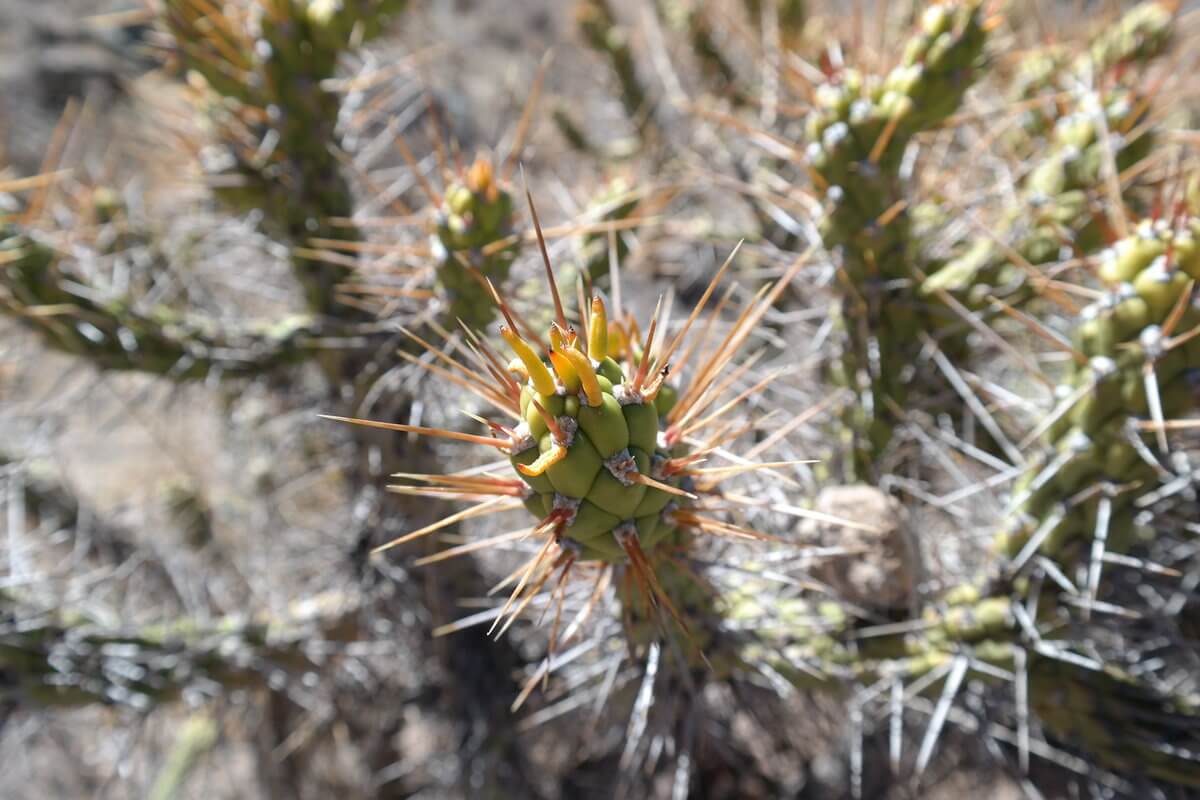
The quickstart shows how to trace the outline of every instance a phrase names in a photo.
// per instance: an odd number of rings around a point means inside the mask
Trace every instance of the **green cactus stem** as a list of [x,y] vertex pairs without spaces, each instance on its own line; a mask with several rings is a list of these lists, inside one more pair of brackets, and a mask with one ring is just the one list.
[[[1026,109],[1009,146],[1018,151],[1030,150],[1045,135],[1050,151],[1033,155],[1039,163],[1021,183],[1019,207],[1000,221],[993,236],[976,238],[922,283],[922,292],[929,297],[942,290],[951,292],[970,309],[982,309],[989,296],[1002,296],[1011,304],[1028,299],[1032,290],[1025,270],[1011,262],[1011,251],[1028,265],[1039,266],[1059,260],[1063,252],[1092,253],[1102,243],[1106,220],[1094,210],[1105,198],[1107,161],[1111,157],[1118,174],[1140,164],[1155,150],[1156,129],[1145,124],[1150,117],[1150,101],[1123,72],[1110,81],[1102,76],[1131,64],[1142,66],[1164,54],[1174,37],[1174,14],[1165,2],[1140,3],[1092,39],[1086,51],[1071,59],[1071,50],[1063,45],[1049,46],[1022,61],[1015,78],[1014,102],[1026,101],[1052,89],[1071,98]],[[1137,198],[1132,186],[1122,193],[1127,204]]]
[[1083,751],[1095,764],[1110,770],[1149,777],[1180,786],[1200,787],[1197,727],[1200,716],[1200,696],[1185,690],[1169,691],[1117,665],[1101,663],[1063,641],[1027,641],[1007,595],[987,595],[970,586],[948,593],[939,608],[927,610],[921,619],[911,623],[873,628],[858,626],[838,602],[777,598],[777,591],[750,586],[733,596],[726,619],[737,628],[751,628],[740,652],[742,668],[758,672],[766,670],[800,690],[841,693],[890,682],[934,700],[947,695],[951,700],[967,679],[1012,693],[1014,683],[1024,682],[1025,705],[1010,711],[1015,718],[1026,712],[1056,744]]
[[834,381],[853,390],[856,398],[843,415],[852,453],[847,476],[872,476],[878,458],[890,440],[895,421],[892,406],[904,407],[911,375],[905,367],[916,362],[919,332],[938,325],[936,320],[922,310],[912,285],[915,251],[900,162],[913,136],[936,126],[954,112],[977,75],[989,24],[976,1],[931,6],[923,15],[917,34],[907,43],[901,63],[880,81],[847,69],[816,91],[815,107],[806,121],[806,162],[829,208],[821,229],[826,246],[841,253],[841,285],[845,296],[840,309],[845,339],[833,370]]
[[230,377],[252,377],[304,360],[322,345],[318,327],[305,316],[291,316],[271,324],[229,332],[224,325],[163,307],[144,308],[120,298],[101,300],[92,292],[75,288],[78,284],[60,269],[53,251],[9,225],[0,228],[0,310],[38,333],[47,346],[63,352],[83,356],[100,368],[143,372],[169,376],[177,380],[198,380],[215,373]]
[[514,232],[514,208],[510,192],[496,181],[491,161],[480,156],[471,167],[462,183],[452,184],[447,190],[437,217],[434,248],[438,261],[437,280],[447,298],[449,319],[463,321],[473,328],[484,328],[493,320],[496,309],[486,280],[498,286],[503,284],[520,249],[521,239]]
[[309,655],[305,644],[316,638],[345,641],[355,635],[348,617],[335,615],[329,619],[257,621],[233,617],[200,624],[189,620],[112,629],[81,614],[63,610],[38,611],[22,606],[15,597],[0,592],[0,697],[21,707],[76,707],[93,704],[127,706],[140,710],[175,701],[191,690],[201,697],[214,686],[233,688],[269,688],[272,671],[292,674],[317,668],[320,660]]
[[629,118],[644,136],[652,120],[652,110],[647,93],[637,70],[637,64],[630,42],[629,30],[618,22],[612,10],[609,0],[578,0],[575,9],[575,23],[585,43],[608,60],[619,87],[621,102]]
[[[217,141],[203,163],[218,196],[236,209],[261,209],[267,226],[299,247],[293,263],[311,309],[323,315],[335,312],[335,286],[346,278],[345,269],[312,257],[305,245],[312,239],[355,241],[359,233],[351,226],[333,225],[330,220],[353,216],[351,191],[337,156],[339,140],[336,130],[341,98],[322,84],[333,76],[341,53],[381,31],[389,18],[404,9],[404,0],[357,0],[348,4],[327,0],[269,0],[242,11],[207,12],[202,5],[185,0],[167,0],[164,15],[165,24],[176,41],[179,57],[201,89],[211,92],[210,115]],[[340,316],[354,316],[353,311],[341,307]]]
[[1094,595],[1096,563],[1089,555],[1098,540],[1105,551],[1123,553],[1136,543],[1139,498],[1152,492],[1162,471],[1156,460],[1166,455],[1164,438],[1138,423],[1157,423],[1195,408],[1200,377],[1200,345],[1186,334],[1200,326],[1200,313],[1189,294],[1191,282],[1200,278],[1200,219],[1190,218],[1178,221],[1146,220],[1102,255],[1099,273],[1108,290],[1102,299],[1082,310],[1072,344],[1079,358],[1058,391],[1062,401],[1046,432],[1047,451],[1014,487],[1013,513],[996,546],[1019,566],[1033,552],[1057,562],[1067,572],[1088,567],[1085,583]]
[[1019,302],[1032,291],[1026,270],[1012,263],[1005,241],[1012,241],[1011,247],[1027,265],[1040,266],[1059,260],[1065,250],[1076,253],[1093,252],[1103,241],[1107,220],[1093,211],[1096,196],[1106,190],[1107,162],[1111,152],[1118,173],[1136,165],[1152,154],[1155,140],[1155,130],[1144,125],[1149,109],[1138,94],[1124,89],[1101,94],[1086,93],[1075,113],[1060,118],[1054,128],[1050,152],[1027,177],[1021,187],[1020,211],[1011,213],[994,236],[973,240],[962,254],[950,260],[922,283],[922,294],[931,295],[944,290],[959,296],[968,308],[982,308],[990,296],[1004,297],[1008,303]]

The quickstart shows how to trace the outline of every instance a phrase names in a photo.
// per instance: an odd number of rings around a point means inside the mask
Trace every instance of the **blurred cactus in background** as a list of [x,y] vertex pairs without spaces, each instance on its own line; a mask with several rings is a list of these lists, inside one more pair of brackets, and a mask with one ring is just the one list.
[[481,327],[492,319],[493,314],[487,281],[503,284],[506,280],[513,260],[519,251],[520,239],[513,234],[513,202],[508,190],[498,184],[490,161],[481,156],[468,171],[465,182],[452,184],[447,190],[443,210],[439,213],[436,235],[441,263],[437,271],[438,281],[449,297],[448,319],[462,321],[474,327]]
[[816,90],[815,105],[806,122],[806,164],[828,209],[821,231],[825,246],[841,254],[839,281],[846,294],[839,313],[846,338],[834,360],[834,380],[854,392],[844,420],[851,438],[850,477],[873,477],[874,465],[891,439],[897,408],[905,405],[919,344],[917,333],[937,325],[936,317],[922,311],[913,287],[915,250],[908,207],[912,202],[901,175],[901,164],[912,137],[941,123],[958,108],[968,87],[977,79],[989,22],[977,2],[929,6],[922,16],[918,33],[905,45],[901,63],[882,79],[868,77],[851,68],[842,71]]
[[[945,289],[961,297],[970,308],[982,308],[989,293],[1016,302],[1039,282],[1026,271],[1058,260],[1063,251],[1093,252],[1102,241],[1108,221],[1096,211],[1117,185],[1125,202],[1137,202],[1139,165],[1154,152],[1158,124],[1154,121],[1153,88],[1140,85],[1138,70],[1162,54],[1171,40],[1173,15],[1164,2],[1141,3],[1094,39],[1086,52],[1067,64],[1069,53],[1057,48],[1037,54],[1036,61],[1022,64],[1016,100],[1034,100],[1042,92],[1055,92],[1055,96],[1023,112],[1019,120],[1021,137],[1045,136],[1050,144],[1033,155],[1037,162],[1022,182],[1019,203],[993,232],[976,240],[923,283],[922,290],[929,295]],[[1009,248],[1017,254],[1017,263],[1012,263]]]
[[[355,228],[334,222],[351,217],[355,208],[339,154],[338,120],[341,102],[339,96],[322,84],[333,78],[342,52],[381,33],[387,20],[404,9],[404,0],[356,0],[351,8],[324,0],[265,0],[244,5],[230,4],[219,12],[191,0],[167,0],[163,15],[170,32],[181,45],[176,54],[200,92],[212,92],[207,101],[216,139],[203,154],[205,168],[218,195],[237,208],[261,210],[264,222],[299,246],[313,239],[357,239]],[[321,313],[333,312],[334,288],[345,271],[300,254],[293,263],[311,307]]]

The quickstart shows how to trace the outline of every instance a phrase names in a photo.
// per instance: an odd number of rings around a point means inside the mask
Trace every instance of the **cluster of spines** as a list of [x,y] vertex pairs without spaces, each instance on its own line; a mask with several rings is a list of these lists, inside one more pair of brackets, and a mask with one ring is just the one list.
[[[595,570],[597,584],[619,570],[623,597],[641,596],[641,605],[626,607],[638,641],[661,630],[665,619],[673,619],[686,634],[700,627],[679,612],[697,606],[691,593],[676,594],[683,582],[697,580],[688,570],[669,569],[697,533],[750,541],[773,538],[712,515],[712,502],[754,502],[723,495],[717,486],[727,477],[755,470],[786,467],[792,463],[743,461],[724,466],[700,466],[748,428],[726,417],[747,397],[768,387],[769,376],[713,410],[717,400],[746,375],[754,360],[729,368],[738,351],[804,261],[799,259],[783,279],[757,293],[725,336],[707,349],[715,329],[708,323],[697,341],[685,340],[731,263],[732,255],[717,273],[679,332],[669,339],[660,329],[661,303],[643,337],[633,318],[618,312],[612,319],[601,297],[580,295],[580,333],[568,322],[544,245],[540,224],[530,203],[554,303],[554,320],[544,341],[491,286],[505,323],[499,332],[515,357],[507,362],[477,334],[467,331],[474,366],[464,364],[433,343],[411,336],[437,359],[425,368],[452,380],[511,419],[505,423],[475,417],[491,431],[489,436],[384,422],[349,420],[360,424],[490,446],[507,456],[516,474],[512,479],[488,474],[403,475],[411,484],[391,488],[406,494],[472,501],[477,505],[383,545],[379,550],[412,541],[469,518],[524,507],[538,520],[531,527],[427,558],[428,563],[523,537],[543,540],[536,555],[504,583],[516,585],[507,602],[492,617],[502,633],[557,574],[551,593],[561,614],[562,587],[570,575]],[[694,359],[701,363],[690,386],[679,391],[666,382],[668,373]]]
[[[39,203],[36,199],[25,207],[14,198],[14,207],[21,212],[0,216],[0,285],[5,290],[0,299],[0,311],[38,333],[50,348],[85,357],[105,369],[138,371],[171,376],[177,380],[196,380],[215,374],[237,377],[258,375],[298,361],[310,354],[321,333],[310,318],[292,314],[272,323],[230,331],[210,320],[163,305],[138,304],[123,296],[108,297],[81,284],[77,277],[65,269],[59,253],[36,234]],[[25,179],[0,184],[0,193],[7,187],[46,186],[47,181]],[[107,237],[98,244],[120,247],[113,239]],[[93,208],[90,212],[103,219],[104,208]],[[99,229],[103,232],[110,223],[102,222]]]
[[[1110,77],[1131,67],[1141,67],[1156,59],[1166,51],[1175,34],[1175,17],[1173,3],[1150,0],[1134,7],[1113,23],[1106,25],[1072,58],[1073,50],[1062,43],[1045,45],[1023,57],[1013,77],[1012,102],[1021,109],[1017,133],[1023,140],[1046,133],[1058,118],[1057,107],[1060,103],[1053,95],[1059,92],[1076,93],[1079,85],[1097,86],[1108,82]],[[1013,146],[1020,150],[1024,143],[1011,136]],[[1050,93],[1051,99],[1039,99]]]
[[346,616],[339,614],[327,619],[288,619],[254,620],[231,616],[200,624],[188,619],[149,625],[128,625],[115,629],[77,613],[53,612],[30,613],[17,596],[0,594],[0,696],[47,707],[74,707],[95,704],[127,706],[142,711],[189,695],[199,697],[219,686],[225,689],[274,687],[283,676],[317,668],[319,660],[305,647],[315,637],[335,639],[354,635],[345,625]]

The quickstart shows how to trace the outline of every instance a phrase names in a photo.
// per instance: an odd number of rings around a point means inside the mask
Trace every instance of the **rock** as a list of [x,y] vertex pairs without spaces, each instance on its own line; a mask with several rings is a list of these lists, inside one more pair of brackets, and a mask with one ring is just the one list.
[[812,520],[806,521],[802,530],[807,538],[823,547],[843,547],[858,553],[826,559],[812,572],[815,578],[831,586],[842,599],[869,609],[880,611],[903,609],[909,607],[918,579],[918,557],[908,529],[907,512],[897,501],[876,488],[866,485],[828,487],[818,494],[815,507],[817,511],[869,528]]

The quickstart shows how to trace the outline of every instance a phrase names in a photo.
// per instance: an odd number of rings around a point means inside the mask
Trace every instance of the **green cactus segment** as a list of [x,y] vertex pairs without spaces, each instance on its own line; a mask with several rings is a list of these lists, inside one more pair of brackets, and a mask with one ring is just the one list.
[[1111,666],[1088,668],[1066,661],[1047,658],[1033,658],[1029,670],[1029,708],[1045,728],[1061,741],[1082,749],[1106,768],[1130,774],[1144,775],[1181,787],[1200,787],[1200,774],[1196,755],[1200,750],[1197,722],[1200,718],[1200,697],[1182,692],[1167,693],[1140,680],[1125,670]]
[[320,331],[310,318],[295,315],[272,324],[232,332],[215,320],[207,320],[162,306],[143,307],[125,298],[97,299],[95,292],[75,290],[80,282],[62,271],[52,250],[0,219],[0,313],[9,315],[40,335],[44,343],[55,350],[86,357],[92,364],[105,369],[137,371],[169,376],[177,380],[199,380],[215,373],[229,377],[251,377],[304,360],[318,347]]
[[[1154,0],[1133,7],[1113,23],[1104,25],[1080,52],[1062,44],[1053,44],[1042,47],[1022,59],[1014,78],[1012,99],[1016,102],[1033,99],[1044,93],[1067,89],[1080,82],[1091,85],[1111,71],[1131,65],[1144,65],[1163,55],[1173,41],[1175,32],[1175,14],[1167,3]],[[1044,131],[1047,117],[1038,110],[1031,110],[1023,117],[1021,128],[1030,136]]]
[[1019,297],[1018,290],[1027,290],[1026,271],[1013,263],[1001,240],[1015,240],[1011,246],[1027,264],[1038,266],[1057,261],[1067,252],[1092,252],[1102,243],[1105,221],[1093,212],[1093,196],[1105,187],[1107,160],[1111,151],[1118,172],[1136,165],[1151,154],[1155,141],[1155,130],[1144,125],[1149,110],[1142,97],[1129,90],[1114,90],[1103,96],[1093,93],[1086,94],[1075,112],[1059,119],[1054,129],[1050,153],[1030,174],[1022,186],[1019,209],[1000,224],[997,238],[977,239],[923,283],[921,292],[929,296],[943,290],[957,294],[969,308],[980,308],[989,296]]
[[1194,754],[1200,745],[1195,731],[1200,712],[1200,696],[1182,690],[1171,693],[1114,665],[1103,665],[1052,640],[1026,648],[1008,596],[983,596],[975,586],[947,594],[941,610],[927,610],[920,623],[900,632],[877,633],[857,627],[839,604],[773,596],[777,592],[747,585],[729,598],[725,621],[734,628],[752,628],[739,653],[741,668],[761,670],[763,666],[799,689],[835,691],[899,680],[909,692],[920,684],[922,695],[934,700],[943,693],[957,665],[963,679],[1003,685],[1001,692],[1012,692],[1004,673],[1017,675],[1024,661],[1028,708],[1046,734],[1061,745],[1085,751],[1100,767],[1135,772],[1184,786],[1200,785]]
[[900,173],[901,160],[913,136],[942,122],[959,107],[965,93],[978,75],[988,27],[977,1],[931,6],[922,16],[920,29],[906,46],[901,64],[880,81],[849,69],[817,90],[815,105],[806,122],[808,164],[829,208],[821,229],[826,247],[840,249],[845,292],[840,312],[847,340],[835,361],[832,379],[853,389],[858,398],[843,416],[853,451],[852,475],[869,476],[880,452],[889,443],[894,422],[890,402],[903,407],[910,375],[894,366],[914,364],[919,346],[918,332],[936,327],[940,321],[918,309],[910,269],[915,255],[907,195]]
[[[1054,93],[1054,98],[1023,111],[1018,129],[1005,140],[1018,155],[1030,157],[1035,150],[1038,163],[1022,184],[1017,209],[998,222],[995,236],[973,240],[922,284],[923,293],[930,296],[941,290],[952,292],[969,308],[980,309],[989,296],[1001,296],[1011,303],[1028,296],[1027,273],[1011,262],[1009,251],[997,242],[1004,241],[1024,260],[1035,267],[1059,260],[1066,253],[1093,252],[1102,243],[1104,220],[1095,213],[1097,193],[1105,189],[1106,164],[1110,151],[1118,173],[1140,164],[1155,150],[1156,129],[1146,124],[1151,115],[1147,96],[1132,87],[1138,72],[1102,78],[1107,72],[1131,64],[1143,65],[1165,53],[1174,35],[1174,14],[1163,2],[1147,2],[1135,7],[1092,39],[1087,50],[1072,61],[1070,48],[1060,45],[1043,48],[1022,61],[1014,80],[1013,103],[1029,101],[1044,93]],[[1129,204],[1136,198],[1126,190],[1124,200]],[[1062,93],[1072,97],[1067,103],[1057,99]]]
[[1154,432],[1142,430],[1136,423],[1175,418],[1196,407],[1200,379],[1200,344],[1185,335],[1200,326],[1200,309],[1188,295],[1191,282],[1200,278],[1200,219],[1192,218],[1172,224],[1164,220],[1141,222],[1133,234],[1103,253],[1099,272],[1110,292],[1081,313],[1072,344],[1086,362],[1077,364],[1058,391],[1066,405],[1047,432],[1049,448],[1014,487],[1014,513],[997,543],[1010,558],[1024,558],[1033,550],[1068,567],[1085,560],[1099,529],[1104,529],[1106,550],[1122,552],[1134,544],[1137,501],[1156,487],[1159,471],[1155,454],[1161,446]]
[[[330,224],[332,218],[349,218],[353,213],[351,190],[336,155],[341,141],[336,133],[341,97],[322,85],[335,74],[339,57],[352,46],[381,32],[388,18],[402,11],[405,0],[268,0],[242,12],[232,9],[211,15],[190,0],[166,0],[164,22],[177,43],[178,54],[194,82],[212,92],[209,114],[216,141],[202,163],[217,196],[237,210],[261,210],[265,226],[303,248],[312,239],[357,240],[355,228]],[[347,276],[345,270],[299,252],[293,262],[312,310],[329,314],[335,306],[335,286]]]
[[[1079,56],[1076,72],[1083,72],[1086,67],[1097,73],[1102,73],[1127,64],[1147,62],[1163,54],[1172,40],[1174,33],[1175,13],[1171,4],[1158,0],[1139,4],[1124,14],[1116,24],[1107,27],[1095,36],[1089,46],[1086,56]],[[1085,57],[1089,63],[1083,64]]]
[[[681,651],[690,670],[707,675],[727,676],[739,666],[740,660],[735,649],[727,647],[720,630],[722,619],[715,590],[698,574],[689,569],[677,559],[653,555],[650,562],[659,585],[681,619],[686,621],[689,644]],[[663,617],[652,605],[650,600],[631,578],[617,583],[617,595],[622,611],[622,619],[627,641],[635,651],[663,638]],[[646,537],[638,530],[644,541]]]
[[614,360],[588,362],[594,372],[615,376],[614,382],[603,374],[596,374],[597,393],[590,401],[585,390],[567,392],[559,375],[555,394],[540,394],[531,381],[521,390],[525,414],[511,462],[529,488],[524,504],[534,515],[558,525],[563,539],[578,549],[579,557],[610,562],[625,561],[625,553],[618,543],[616,533],[624,524],[635,527],[642,550],[650,550],[676,530],[669,513],[686,498],[637,481],[639,475],[681,490],[683,479],[663,473],[673,453],[661,446],[659,432],[664,428],[653,398],[632,386]]
[[226,691],[238,688],[269,688],[279,676],[319,669],[319,662],[306,652],[306,643],[318,639],[349,642],[356,634],[347,609],[326,619],[303,619],[256,622],[232,617],[201,625],[189,620],[161,624],[113,629],[73,612],[35,613],[12,596],[0,592],[0,700],[30,707],[75,707],[94,704],[129,706],[141,710],[180,699],[189,692],[199,699],[220,685]]
[[481,158],[469,170],[465,181],[449,186],[437,218],[434,249],[439,261],[437,279],[447,299],[447,316],[452,320],[461,320],[474,328],[483,328],[491,322],[495,314],[495,305],[485,278],[500,286],[506,279],[520,248],[520,238],[513,234],[514,210],[511,195],[494,181],[490,162]]

